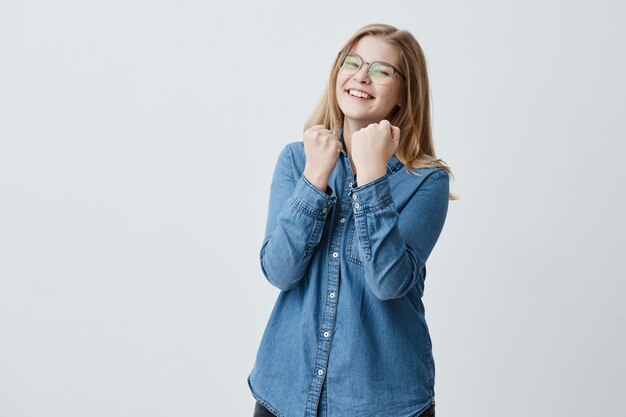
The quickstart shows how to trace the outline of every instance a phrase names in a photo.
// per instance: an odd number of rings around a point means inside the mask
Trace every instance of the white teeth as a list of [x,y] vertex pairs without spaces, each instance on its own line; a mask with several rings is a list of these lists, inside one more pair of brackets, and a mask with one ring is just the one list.
[[349,92],[350,95],[358,97],[368,99],[372,97],[367,94],[356,90],[352,90],[353,89],[349,90]]

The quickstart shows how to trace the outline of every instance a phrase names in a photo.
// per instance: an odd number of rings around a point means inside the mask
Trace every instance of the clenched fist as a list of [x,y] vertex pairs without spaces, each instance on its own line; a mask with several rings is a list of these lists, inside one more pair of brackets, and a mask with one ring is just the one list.
[[303,135],[304,147],[306,159],[306,163],[304,173],[305,178],[321,191],[325,192],[331,174],[336,165],[342,146],[338,139],[339,138],[323,125],[315,125],[306,130]]
[[351,156],[357,172],[357,185],[361,186],[385,175],[387,162],[397,151],[399,143],[400,134],[400,130],[397,126],[392,126],[388,120],[383,120],[379,123],[373,123],[353,133],[351,144]]

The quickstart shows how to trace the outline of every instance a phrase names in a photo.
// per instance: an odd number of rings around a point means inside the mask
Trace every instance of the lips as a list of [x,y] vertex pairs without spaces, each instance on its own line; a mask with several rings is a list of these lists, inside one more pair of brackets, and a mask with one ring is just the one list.
[[369,100],[374,99],[374,97],[367,93],[361,90],[357,89],[351,89],[346,89],[345,92],[350,96],[362,99]]

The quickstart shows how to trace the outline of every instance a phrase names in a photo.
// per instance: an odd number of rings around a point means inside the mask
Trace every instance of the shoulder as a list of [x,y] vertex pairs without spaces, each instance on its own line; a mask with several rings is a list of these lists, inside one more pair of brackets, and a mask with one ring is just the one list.
[[426,212],[431,214],[440,213],[445,213],[447,209],[449,190],[449,183],[448,174],[445,169],[438,167],[418,168],[408,169],[404,165],[400,171],[391,176],[390,181],[391,189],[395,206],[398,213],[403,213],[404,217],[421,216]]
[[306,161],[305,156],[303,142],[301,141],[295,141],[289,143],[284,146],[279,155],[278,160],[278,164],[284,167],[288,167],[297,171],[302,168],[302,170]]
[[289,143],[284,146],[280,153],[280,158],[294,158],[304,157],[304,147],[302,141],[294,141]]
[[289,149],[289,150],[294,156],[299,157],[301,156],[304,157],[304,145],[303,141],[299,140],[301,141],[295,141],[288,143],[285,147],[285,149]]
[[423,186],[437,184],[441,186],[445,185],[447,188],[449,185],[449,174],[444,168],[438,167],[415,168],[411,169],[404,167],[403,171],[405,175],[403,175],[405,181],[408,181],[418,188]]
[[449,191],[449,181],[447,171],[439,167],[430,167],[409,169],[402,164],[402,167],[392,175],[389,180],[394,201],[398,212],[404,211],[407,205],[410,201],[419,202],[411,207],[420,207],[424,204],[433,204],[437,202],[443,203],[447,202]]
[[435,168],[428,168],[427,174],[426,175],[426,179],[429,181],[433,181],[449,183],[449,175],[447,171],[443,168],[439,167]]

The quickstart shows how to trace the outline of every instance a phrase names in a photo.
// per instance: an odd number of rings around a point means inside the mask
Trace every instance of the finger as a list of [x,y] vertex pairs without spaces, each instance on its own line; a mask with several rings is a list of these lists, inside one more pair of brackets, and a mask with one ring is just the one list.
[[394,141],[399,140],[400,136],[400,128],[399,128],[395,126],[391,126],[391,133],[392,137],[391,140]]
[[380,121],[379,125],[382,127],[390,128],[391,125],[389,121],[385,119],[384,119]]
[[326,128],[326,126],[322,125],[315,125],[313,126],[312,126],[308,129],[307,130],[311,132],[318,131]]

